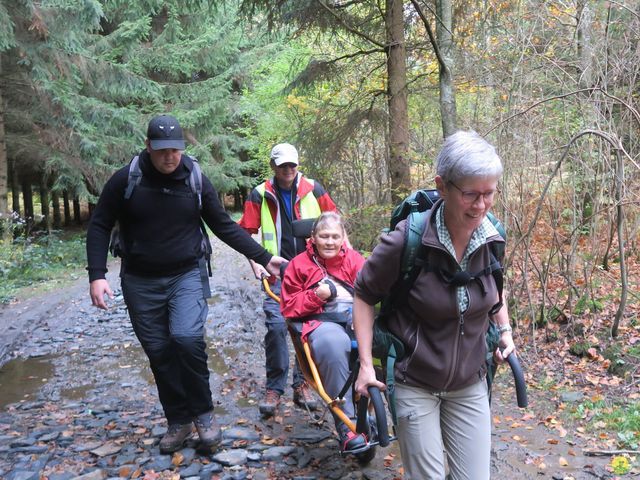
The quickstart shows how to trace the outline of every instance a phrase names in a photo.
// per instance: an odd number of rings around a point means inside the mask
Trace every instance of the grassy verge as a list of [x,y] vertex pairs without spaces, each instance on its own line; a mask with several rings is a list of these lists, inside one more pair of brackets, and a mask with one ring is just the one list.
[[84,234],[75,233],[71,235],[53,233],[48,235],[44,235],[27,238],[19,238],[11,243],[0,243],[0,303],[7,303],[14,299],[21,289],[41,285],[52,280],[68,279],[70,270],[78,270],[86,265],[86,257],[84,243]]
[[612,432],[616,435],[614,446],[621,449],[637,450],[640,445],[640,402],[631,400],[627,401],[620,399],[614,402],[601,398],[584,401],[573,410],[572,414],[576,419],[586,420],[586,429],[594,433],[605,431]]

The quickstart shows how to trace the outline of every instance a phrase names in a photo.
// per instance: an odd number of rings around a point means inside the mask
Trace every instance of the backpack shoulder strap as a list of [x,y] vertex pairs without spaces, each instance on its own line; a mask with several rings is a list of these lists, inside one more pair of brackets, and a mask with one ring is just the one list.
[[391,309],[396,305],[403,303],[406,299],[410,290],[426,261],[425,256],[427,250],[422,243],[422,237],[429,214],[429,210],[420,212],[415,210],[408,213],[399,276],[384,306]]
[[202,171],[197,159],[191,156],[189,157],[192,161],[193,166],[189,178],[189,184],[193,193],[196,194],[198,201],[198,206],[201,211],[202,207]]
[[137,154],[130,162],[127,185],[124,196],[125,200],[129,200],[131,198],[134,188],[140,184],[142,177],[142,172],[139,163],[139,157]]

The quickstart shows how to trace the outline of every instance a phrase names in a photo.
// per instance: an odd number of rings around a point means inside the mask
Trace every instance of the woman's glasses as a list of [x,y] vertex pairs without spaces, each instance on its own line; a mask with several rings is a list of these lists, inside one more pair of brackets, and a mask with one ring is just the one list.
[[448,182],[461,192],[463,203],[470,205],[476,203],[481,196],[485,203],[492,203],[499,192],[499,189],[497,189],[485,192],[467,191],[463,190],[459,187],[454,183],[454,182],[450,181]]

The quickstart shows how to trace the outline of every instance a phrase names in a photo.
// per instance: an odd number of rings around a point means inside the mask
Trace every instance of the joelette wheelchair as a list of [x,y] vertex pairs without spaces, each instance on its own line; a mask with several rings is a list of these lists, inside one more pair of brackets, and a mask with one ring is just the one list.
[[[286,319],[289,332],[300,367],[302,373],[307,383],[311,386],[331,412],[335,416],[355,434],[363,434],[367,443],[354,450],[343,450],[342,454],[353,454],[361,464],[368,464],[376,455],[376,446],[387,447],[395,438],[395,434],[390,434],[387,419],[387,408],[382,394],[377,387],[369,387],[369,397],[362,396],[355,402],[356,420],[355,424],[345,413],[341,407],[344,403],[344,397],[348,390],[353,388],[353,384],[358,372],[357,346],[356,341],[352,339],[350,361],[350,376],[338,395],[334,399],[326,392],[315,362],[309,342],[303,339],[294,319]],[[280,298],[272,292],[266,277],[262,280],[265,291],[276,301],[280,303]]]

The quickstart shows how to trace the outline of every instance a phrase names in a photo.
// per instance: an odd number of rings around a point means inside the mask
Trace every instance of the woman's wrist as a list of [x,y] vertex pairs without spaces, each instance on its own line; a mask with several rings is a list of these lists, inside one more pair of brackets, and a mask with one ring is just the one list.
[[505,333],[510,333],[510,335],[512,331],[512,327],[508,324],[500,325],[501,324],[497,325],[497,326],[499,334],[501,335]]

